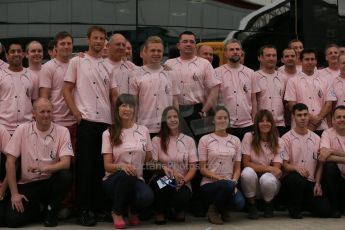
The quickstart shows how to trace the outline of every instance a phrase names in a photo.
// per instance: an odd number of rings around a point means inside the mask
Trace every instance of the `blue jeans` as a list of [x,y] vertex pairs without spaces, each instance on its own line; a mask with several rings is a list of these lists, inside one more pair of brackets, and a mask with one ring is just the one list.
[[242,194],[239,190],[234,194],[233,194],[235,187],[236,189],[236,185],[233,181],[225,180],[220,180],[215,182],[206,184],[201,187],[201,195],[204,201],[204,204],[208,206],[208,205],[213,204],[215,205],[217,211],[222,212],[233,207],[237,210],[242,210],[245,205],[245,200]]

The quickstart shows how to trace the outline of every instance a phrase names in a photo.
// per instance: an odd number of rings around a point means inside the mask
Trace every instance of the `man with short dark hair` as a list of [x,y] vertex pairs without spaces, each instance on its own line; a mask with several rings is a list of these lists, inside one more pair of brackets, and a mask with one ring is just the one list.
[[285,88],[287,80],[286,76],[275,70],[277,61],[277,52],[276,48],[272,45],[263,45],[259,50],[259,54],[258,59],[260,63],[260,70],[256,71],[254,76],[255,76],[258,87],[258,91],[256,96],[257,100],[257,104],[258,110],[266,109],[270,111],[273,116],[280,135],[281,137],[287,130],[285,129],[284,108],[284,100]]
[[38,98],[38,86],[35,82],[32,72],[25,68],[23,68],[22,62],[24,55],[21,43],[17,41],[12,41],[8,47],[6,56],[8,61],[9,66],[1,71],[0,72],[0,124],[4,125],[9,133],[13,134],[15,129],[21,124],[32,120],[32,101]]
[[283,179],[282,183],[283,183],[282,187],[287,196],[289,213],[291,218],[298,219],[303,218],[302,211],[310,211],[313,215],[321,217],[330,217],[330,206],[326,198],[322,192],[321,185],[322,165],[318,161],[318,154],[320,143],[320,137],[308,129],[309,114],[308,107],[304,104],[298,103],[293,105],[292,110],[292,116],[296,123],[295,127],[285,134],[282,138],[284,142],[283,167],[287,174]]
[[[336,98],[330,82],[324,77],[320,76],[319,72],[315,70],[317,62],[316,56],[316,51],[312,50],[303,50],[300,57],[302,62],[302,72],[296,76],[292,78],[288,79],[285,96],[285,100],[288,101],[290,110],[291,110],[294,104],[299,103],[303,103],[307,105],[309,109],[310,116],[308,120],[309,122],[308,126],[310,130],[315,131],[320,137],[323,130],[328,128],[328,123],[327,125],[326,118],[327,114],[331,111],[333,101],[336,101]],[[292,127],[294,127],[294,123],[292,123]]]
[[104,174],[103,160],[101,155],[102,135],[108,126],[112,122],[110,106],[110,98],[116,99],[116,84],[110,79],[110,73],[102,56],[106,33],[104,28],[97,26],[93,26],[88,29],[87,36],[87,40],[89,48],[84,57],[75,57],[71,59],[64,79],[64,84],[63,95],[68,106],[77,121],[76,164],[76,196],[77,204],[80,210],[80,215],[78,219],[79,224],[85,226],[92,226],[96,224],[96,212],[102,212],[105,208],[105,196],[102,187],[102,178]]
[[[177,72],[177,84],[181,94],[178,97],[179,106],[181,114],[185,119],[190,128],[191,126],[191,121],[206,117],[208,112],[216,103],[218,96],[220,82],[217,78],[214,70],[210,62],[202,58],[196,56],[196,37],[194,33],[190,31],[184,31],[179,36],[179,42],[176,44],[180,52],[180,57],[167,60],[165,64],[170,67],[173,71]],[[198,140],[201,135],[196,135]]]

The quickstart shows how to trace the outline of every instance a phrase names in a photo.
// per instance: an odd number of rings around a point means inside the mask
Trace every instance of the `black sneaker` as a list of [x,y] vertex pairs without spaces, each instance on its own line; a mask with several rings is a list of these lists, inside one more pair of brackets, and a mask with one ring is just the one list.
[[77,221],[78,221],[78,224],[84,226],[95,226],[96,224],[96,217],[94,213],[94,212],[86,210],[83,210],[80,215]]
[[54,227],[58,225],[57,218],[57,214],[56,212],[52,210],[52,208],[48,205],[47,211],[46,214],[44,221],[44,226],[47,227]]
[[255,220],[259,218],[258,211],[256,205],[257,204],[248,204],[248,218],[254,220]]
[[265,202],[264,207],[264,217],[267,218],[272,218],[274,215],[274,208],[272,202]]

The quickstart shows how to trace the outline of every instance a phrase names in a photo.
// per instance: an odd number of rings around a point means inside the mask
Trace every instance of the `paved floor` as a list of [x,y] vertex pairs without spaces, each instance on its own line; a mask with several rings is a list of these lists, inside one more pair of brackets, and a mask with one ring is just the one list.
[[[325,219],[309,217],[305,217],[300,220],[293,220],[288,217],[286,212],[276,212],[276,216],[271,219],[266,219],[262,217],[257,220],[248,220],[245,213],[236,212],[238,213],[232,213],[231,218],[232,220],[221,226],[213,225],[207,222],[206,218],[196,218],[191,216],[187,216],[186,222],[182,223],[168,222],[168,224],[163,226],[158,226],[154,224],[152,220],[144,222],[138,227],[127,227],[132,230],[141,229],[160,229],[183,230],[187,229],[198,230],[215,230],[220,229],[243,230],[251,229],[260,230],[279,230],[283,229],[292,230],[345,230],[345,217],[337,219]],[[71,219],[66,221],[60,221],[59,226],[51,229],[58,230],[67,230],[71,229],[76,230],[106,230],[113,229],[112,224],[103,222],[94,227],[83,227],[75,224],[75,220]],[[23,229],[47,230],[48,229],[38,224],[24,227]],[[1,228],[5,230],[9,228]]]

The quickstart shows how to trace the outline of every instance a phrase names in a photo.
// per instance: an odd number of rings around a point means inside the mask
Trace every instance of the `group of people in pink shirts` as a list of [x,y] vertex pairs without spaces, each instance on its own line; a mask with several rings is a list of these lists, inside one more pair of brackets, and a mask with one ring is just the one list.
[[[86,39],[89,50],[72,58],[73,38],[67,31],[56,33],[52,59],[42,65],[43,49],[39,41],[30,42],[24,50],[20,42],[12,40],[6,48],[6,62],[0,61],[0,149],[5,173],[0,186],[0,226],[17,227],[43,220],[44,225],[50,227],[57,226],[59,210],[63,207],[77,208],[77,223],[83,226],[92,226],[109,215],[115,228],[120,229],[140,224],[139,213],[154,213],[154,223],[161,226],[171,219],[180,222],[186,221],[186,212],[194,205],[205,212],[209,221],[219,225],[229,221],[231,210],[246,210],[250,219],[259,219],[261,210],[264,218],[273,218],[276,205],[287,207],[290,218],[301,219],[306,211],[318,217],[339,218],[344,210],[345,174],[345,87],[345,53],[335,44],[328,45],[324,52],[329,67],[317,70],[317,52],[311,49],[304,49],[302,41],[292,40],[282,52],[282,66],[277,68],[277,48],[272,45],[263,45],[258,52],[259,70],[253,71],[240,61],[244,53],[240,42],[234,38],[224,42],[224,51],[227,62],[214,70],[209,60],[197,55],[195,34],[187,30],[179,35],[177,46],[180,56],[163,62],[164,43],[159,36],[149,36],[140,49],[143,66],[135,66],[126,54],[128,42],[122,34],[112,34],[107,41],[107,31],[98,25],[88,28]],[[22,66],[24,56],[28,58],[28,69]],[[258,200],[262,200],[262,209],[258,206]]]

